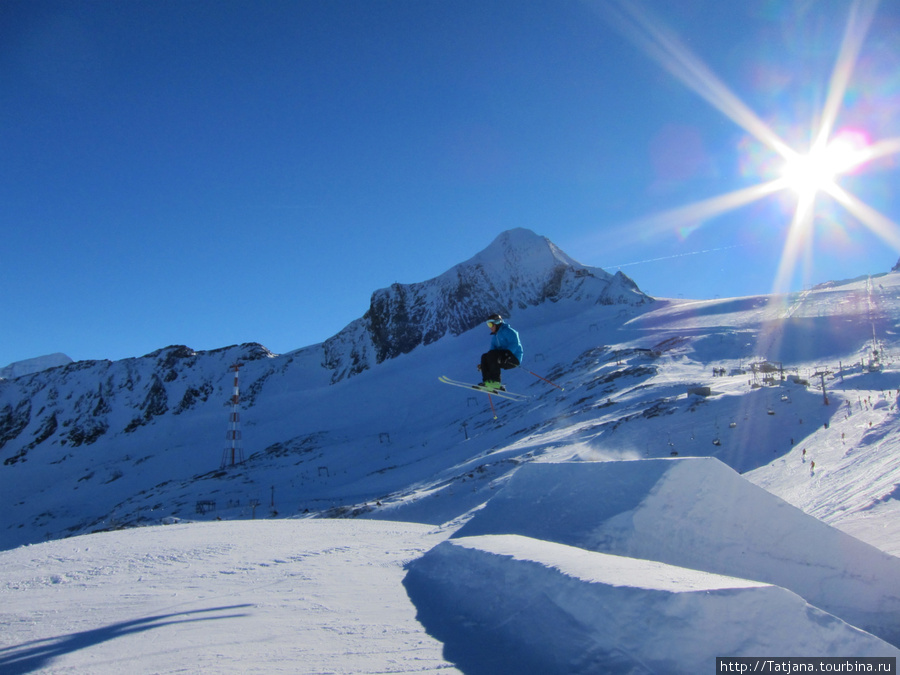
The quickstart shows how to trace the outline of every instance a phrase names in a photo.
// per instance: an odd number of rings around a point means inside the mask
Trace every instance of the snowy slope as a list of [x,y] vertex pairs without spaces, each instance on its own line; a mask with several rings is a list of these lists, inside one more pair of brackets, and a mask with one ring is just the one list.
[[[900,307],[900,273],[819,287],[799,294],[704,301],[647,300],[629,283],[581,266],[540,236],[514,230],[463,266],[505,293],[504,310],[526,345],[525,367],[560,384],[563,392],[522,369],[504,374],[506,385],[531,397],[522,404],[497,400],[494,420],[485,395],[440,385],[437,375],[475,380],[474,365],[489,341],[479,313],[475,325],[414,338],[411,349],[380,358],[371,337],[372,316],[356,321],[329,343],[278,356],[253,343],[204,353],[177,346],[118,362],[84,362],[0,382],[0,484],[3,501],[0,565],[12,571],[27,556],[23,575],[59,561],[59,577],[92,575],[108,559],[70,558],[57,546],[87,548],[92,536],[22,548],[22,544],[98,531],[187,520],[208,521],[210,529],[145,528],[159,544],[171,536],[174,559],[192,559],[193,545],[249,518],[345,517],[367,519],[349,536],[335,520],[333,539],[366,546],[359,565],[377,567],[380,554],[364,532],[393,519],[441,527],[435,537],[399,544],[413,560],[461,527],[474,527],[514,494],[518,480],[539,474],[526,501],[535,522],[548,522],[547,532],[519,532],[514,557],[497,551],[497,532],[453,538],[430,558],[470,556],[486,569],[547,568],[527,577],[560,591],[573,577],[555,573],[561,544],[577,559],[615,553],[627,568],[635,555],[676,569],[764,580],[794,609],[809,602],[811,615],[826,611],[832,636],[856,634],[861,624],[898,643],[892,594],[873,599],[892,578],[895,559],[845,535],[852,535],[885,553],[900,554],[897,394],[900,380],[895,364]],[[130,616],[119,615],[103,598],[77,584],[30,583],[3,576],[3,623],[18,628],[1,646],[0,659],[52,637],[65,637],[157,614],[158,604],[135,605]],[[621,510],[566,531],[558,506],[601,483],[597,467],[718,466],[718,473],[701,483],[689,467],[606,501]],[[757,572],[778,573],[771,533],[806,544],[802,555],[792,554],[798,570],[815,566],[842,545],[871,563],[869,578],[856,580],[838,555],[827,582],[803,573],[753,577]],[[457,306],[467,306],[463,285],[434,280],[373,295],[406,299],[407,309],[422,309],[460,292]],[[239,361],[244,464],[223,467],[235,362]],[[279,535],[294,554],[308,560],[296,520],[266,523],[286,530],[255,542],[254,530],[241,530],[238,557],[269,548]],[[716,605],[695,605],[709,626],[732,622],[760,584],[739,582],[749,589]],[[135,672],[171,672],[218,648],[176,643],[170,663],[155,670],[144,653]],[[191,595],[199,582],[189,576],[173,577],[163,558],[144,575],[171,593]],[[424,575],[416,582],[437,596],[479,592],[470,579],[447,580]],[[665,513],[668,502],[681,506],[682,518],[664,531],[624,526],[627,520]],[[46,611],[60,613],[56,633],[25,617],[39,593],[55,593]],[[414,606],[396,577],[385,606],[427,614],[434,609],[413,593]],[[640,591],[627,595],[631,610],[648,618],[673,599]],[[557,637],[572,650],[552,657],[571,663],[585,643],[577,624],[561,623]],[[82,648],[52,652],[57,664],[94,655],[101,644],[76,638]],[[615,597],[615,584],[576,576],[575,587],[597,597]],[[446,643],[446,653],[422,669],[473,668]],[[125,533],[109,534],[109,558],[135,542]],[[702,633],[683,655],[686,663],[709,652]],[[341,671],[337,655],[328,667],[337,672],[392,672],[382,663]],[[687,537],[722,565],[710,570],[682,539]],[[575,471],[566,494],[548,470]],[[618,549],[595,548],[582,531],[600,533]],[[401,329],[404,312],[391,300],[388,325]],[[470,609],[487,622],[510,618],[484,607]],[[255,616],[253,631],[283,615],[266,611]],[[276,646],[272,663],[286,663],[297,656]],[[836,656],[852,642],[816,643]],[[766,642],[750,637],[746,649],[769,653]],[[392,535],[372,534],[388,551],[396,547]],[[72,605],[94,608],[83,617],[65,616]],[[198,561],[194,574],[209,575],[211,562]],[[637,571],[623,585],[642,589]],[[243,663],[225,649],[222,663]],[[740,546],[751,565],[736,565]],[[218,646],[211,626],[204,643]],[[697,595],[683,594],[681,602],[698,603]],[[512,607],[517,600],[508,596],[497,607]],[[95,672],[116,669],[114,658]],[[690,456],[720,460],[677,461]],[[553,495],[556,507],[540,506]],[[659,641],[677,639],[659,631]]]
[[511,672],[572,673],[622,672],[670,674],[708,672],[720,655],[899,656],[900,650],[813,606],[785,588],[650,561],[598,553],[537,538],[514,535],[487,535],[447,539],[453,529],[371,520],[308,519],[201,523],[144,528],[83,536],[0,552],[0,622],[0,672],[183,673],[393,673],[426,672],[502,673]]
[[9,675],[34,672],[111,674],[176,673],[326,673],[456,672],[441,656],[441,644],[423,630],[403,589],[404,564],[445,538],[420,525],[368,522],[308,520],[302,521],[247,521],[148,528],[74,538],[0,553],[3,575],[0,584],[0,672]]

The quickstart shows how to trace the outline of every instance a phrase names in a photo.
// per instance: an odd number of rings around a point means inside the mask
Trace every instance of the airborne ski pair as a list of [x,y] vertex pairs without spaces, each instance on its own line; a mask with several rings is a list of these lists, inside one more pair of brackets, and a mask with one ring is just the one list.
[[489,395],[493,395],[510,400],[519,401],[527,400],[529,396],[522,394],[511,392],[504,389],[493,389],[480,385],[468,383],[452,379],[446,376],[442,376],[438,378],[443,383],[483,392]]
[[[440,376],[438,380],[445,384],[482,392],[487,394],[494,418],[496,419],[497,415],[491,397],[495,396],[509,400],[516,401],[525,401],[531,398],[527,395],[508,391],[504,388],[498,389],[487,388],[482,385],[478,385],[464,382],[452,379],[446,376]],[[558,389],[564,391],[563,387],[529,370],[522,368],[522,369]]]
[[490,389],[482,385],[478,385],[464,382],[452,379],[446,376],[441,376],[438,381],[454,386],[465,388],[470,390],[479,391],[488,395],[488,399],[494,419],[497,419],[497,414],[491,396],[497,396],[508,400],[517,401],[524,401],[530,398],[526,395],[506,391],[505,389]]

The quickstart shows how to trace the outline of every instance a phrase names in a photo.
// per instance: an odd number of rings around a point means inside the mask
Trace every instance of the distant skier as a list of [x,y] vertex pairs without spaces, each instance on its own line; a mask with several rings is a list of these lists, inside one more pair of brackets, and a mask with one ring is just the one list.
[[483,381],[479,386],[489,390],[505,390],[501,383],[501,369],[511,369],[519,366],[523,358],[523,349],[517,332],[507,324],[498,313],[488,318],[487,324],[491,332],[490,350],[482,355],[481,362],[478,368],[482,374]]

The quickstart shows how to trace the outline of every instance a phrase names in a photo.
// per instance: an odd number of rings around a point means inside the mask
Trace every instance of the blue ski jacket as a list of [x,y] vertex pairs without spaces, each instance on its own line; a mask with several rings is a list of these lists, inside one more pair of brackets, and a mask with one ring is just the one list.
[[506,323],[502,323],[496,333],[491,336],[491,349],[507,349],[516,357],[520,364],[523,362],[524,351],[520,341],[518,333]]

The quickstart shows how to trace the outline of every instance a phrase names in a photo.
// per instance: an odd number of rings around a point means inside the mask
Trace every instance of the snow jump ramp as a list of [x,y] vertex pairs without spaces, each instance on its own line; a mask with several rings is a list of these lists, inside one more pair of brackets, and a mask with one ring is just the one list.
[[775,585],[794,592],[807,602],[896,646],[900,646],[900,560],[828,525],[753,484],[713,457],[612,462],[527,463],[517,470],[506,486],[454,534],[454,538],[488,535],[513,534],[612,555],[656,561],[675,566]]
[[717,656],[758,656],[765,653],[783,656],[842,656],[897,657],[900,652],[885,642],[813,606],[785,588],[655,562],[605,554],[517,535],[486,535],[447,540],[410,564],[404,584],[418,611],[417,617],[429,633],[444,643],[444,656],[468,675],[539,673],[543,675],[613,674],[644,675],[651,673],[673,675],[713,672]]

